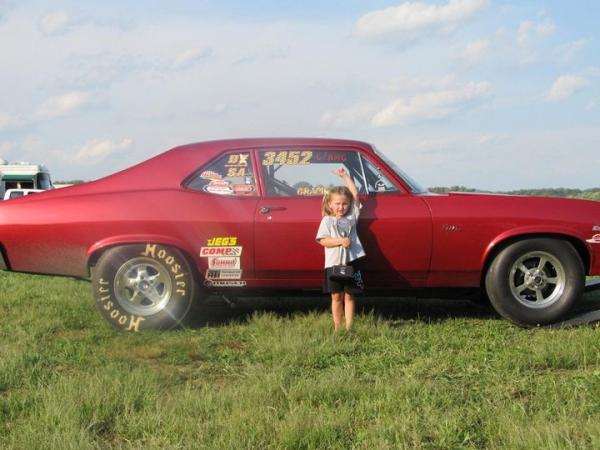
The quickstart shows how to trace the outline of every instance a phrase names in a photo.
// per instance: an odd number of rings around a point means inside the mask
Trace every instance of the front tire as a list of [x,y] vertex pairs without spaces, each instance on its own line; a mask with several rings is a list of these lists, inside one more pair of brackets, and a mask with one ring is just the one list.
[[486,275],[485,282],[487,293],[494,308],[499,314],[519,325],[530,326],[549,324],[560,320],[583,295],[585,284],[584,268],[578,253],[570,243],[562,240],[543,238],[536,238],[516,242],[503,249],[494,259]]
[[179,325],[187,314],[192,304],[196,288],[196,283],[190,264],[180,251],[174,248],[157,244],[134,244],[116,247],[107,251],[100,257],[92,276],[92,284],[97,308],[103,316],[107,320],[117,329],[125,331],[139,331],[149,329],[170,329]]

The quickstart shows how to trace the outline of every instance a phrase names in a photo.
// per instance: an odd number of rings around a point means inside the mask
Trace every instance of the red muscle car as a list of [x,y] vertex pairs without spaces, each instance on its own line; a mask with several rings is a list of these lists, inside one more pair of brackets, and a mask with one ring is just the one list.
[[166,329],[179,325],[195,301],[200,301],[207,291],[246,291],[253,289],[319,289],[322,281],[323,248],[315,242],[323,191],[337,181],[331,170],[344,165],[358,187],[363,205],[357,229],[367,254],[361,265],[368,289],[408,289],[440,287],[467,287],[484,289],[497,312],[520,325],[548,324],[559,320],[583,295],[586,275],[600,275],[600,203],[582,200],[482,194],[433,194],[420,187],[368,143],[345,140],[296,138],[223,140],[180,146],[118,173],[96,181],[0,203],[0,269],[91,278],[97,308],[110,323],[121,330]]

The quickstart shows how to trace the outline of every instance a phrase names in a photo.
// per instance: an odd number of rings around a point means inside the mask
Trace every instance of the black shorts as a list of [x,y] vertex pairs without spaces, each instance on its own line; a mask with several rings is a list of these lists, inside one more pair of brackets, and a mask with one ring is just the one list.
[[340,280],[331,280],[329,276],[331,272],[331,268],[326,268],[323,273],[323,293],[329,293],[346,292],[352,294],[361,294],[364,290],[364,283],[361,271],[357,268],[356,261],[353,261],[349,263],[355,270],[354,277],[351,279],[342,281]]

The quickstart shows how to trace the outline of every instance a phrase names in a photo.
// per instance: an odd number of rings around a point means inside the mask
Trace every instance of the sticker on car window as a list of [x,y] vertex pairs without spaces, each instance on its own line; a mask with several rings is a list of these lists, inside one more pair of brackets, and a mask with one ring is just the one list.
[[320,151],[319,152],[315,152],[314,163],[343,163],[347,161],[348,157],[346,152]]
[[225,180],[219,179],[212,179],[209,183],[202,188],[206,192],[214,194],[227,195],[233,195],[234,191],[229,182]]
[[310,164],[313,155],[313,151],[297,151],[293,150],[291,151],[276,151],[278,152],[270,151],[264,152],[262,162],[262,166],[283,165],[303,165]]
[[320,185],[319,186],[311,187],[299,187],[297,190],[297,195],[302,196],[307,196],[324,195],[326,189],[324,186]]
[[204,179],[215,180],[220,180],[224,177],[218,173],[213,171],[207,170],[203,171],[200,175],[200,177]]
[[245,153],[241,153],[237,154],[233,154],[229,155],[227,162],[225,166],[227,169],[227,177],[245,177],[248,173],[248,162],[249,154]]

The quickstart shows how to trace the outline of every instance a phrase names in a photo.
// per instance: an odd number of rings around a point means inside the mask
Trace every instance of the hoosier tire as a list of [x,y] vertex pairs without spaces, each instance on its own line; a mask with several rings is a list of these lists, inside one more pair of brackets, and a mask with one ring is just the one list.
[[166,330],[176,327],[180,324],[190,309],[193,301],[196,288],[195,278],[190,265],[181,252],[174,248],[157,244],[133,244],[112,248],[102,255],[93,271],[92,282],[96,306],[105,319],[118,329],[125,331],[138,331],[150,329]]
[[516,242],[503,249],[494,259],[486,275],[485,282],[487,293],[493,306],[500,315],[519,325],[525,326],[546,325],[560,320],[583,295],[585,284],[584,268],[578,253],[570,243],[562,240],[543,238],[536,238]]

